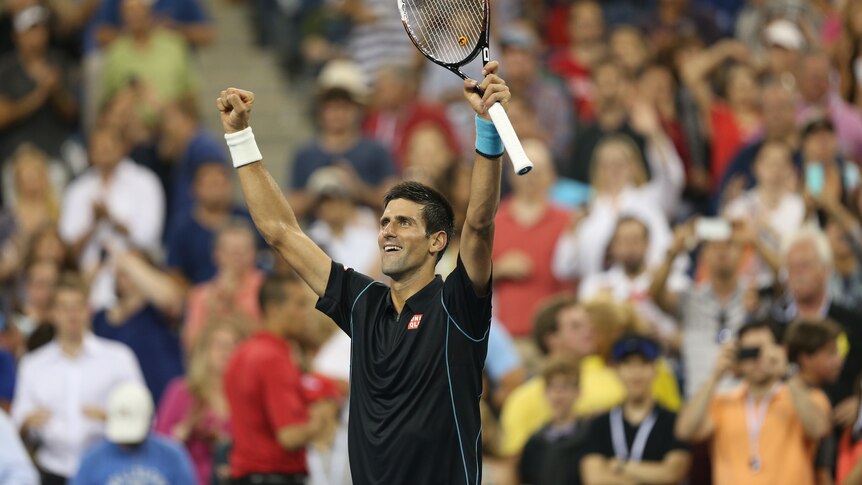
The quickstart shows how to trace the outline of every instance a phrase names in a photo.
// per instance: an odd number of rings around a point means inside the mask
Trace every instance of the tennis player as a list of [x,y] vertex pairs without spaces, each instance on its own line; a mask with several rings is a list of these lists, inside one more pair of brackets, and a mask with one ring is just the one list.
[[505,82],[497,75],[497,61],[485,65],[478,95],[476,80],[464,81],[464,95],[476,113],[476,152],[466,217],[461,236],[457,266],[445,281],[434,272],[436,263],[446,250],[454,230],[454,215],[449,202],[435,190],[413,181],[396,184],[385,196],[378,238],[383,273],[392,278],[391,288],[332,260],[303,233],[290,206],[264,165],[248,121],[255,100],[252,92],[231,88],[221,92],[217,104],[233,160],[254,222],[269,244],[291,265],[319,296],[317,308],[332,318],[352,338],[350,395],[349,452],[353,482],[358,485],[480,484],[481,480],[481,438],[479,404],[491,311],[491,259],[495,217],[500,197],[502,143],[486,111],[496,101],[506,107],[511,96]]

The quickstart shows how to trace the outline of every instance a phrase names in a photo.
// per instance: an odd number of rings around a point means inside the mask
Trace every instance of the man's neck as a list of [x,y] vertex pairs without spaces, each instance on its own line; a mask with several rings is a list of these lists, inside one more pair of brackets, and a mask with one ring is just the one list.
[[84,335],[70,335],[66,336],[58,336],[57,340],[61,350],[67,357],[77,357],[83,349]]
[[599,110],[597,117],[597,123],[602,130],[606,132],[615,131],[621,128],[625,123],[627,115],[627,110],[622,106],[613,105],[606,108]]
[[556,429],[563,428],[569,426],[573,424],[577,421],[576,415],[571,413],[564,416],[558,416],[554,417],[551,421],[551,427]]
[[434,280],[435,275],[434,271],[435,265],[426,265],[409,274],[402,277],[397,280],[393,279],[390,291],[392,302],[399,316],[407,300],[417,293]]
[[651,396],[648,394],[644,396],[636,398],[628,398],[623,405],[623,414],[625,418],[629,423],[638,424],[642,422],[652,411],[654,406],[654,402]]
[[641,264],[635,267],[629,267],[621,264],[620,267],[623,271],[625,275],[629,280],[633,280],[637,278],[644,273],[645,269],[645,264],[641,263]]
[[753,397],[755,401],[760,401],[767,396],[774,386],[778,379],[773,378],[773,379],[757,384],[749,382],[748,384],[749,386],[748,393]]
[[195,209],[195,219],[203,226],[209,228],[216,228],[221,226],[227,222],[231,214],[230,208],[226,207],[211,205],[213,206],[205,206],[198,204]]
[[821,312],[826,301],[826,294],[824,290],[821,293],[813,297],[799,300],[796,300],[796,304],[798,316],[804,318],[821,318]]

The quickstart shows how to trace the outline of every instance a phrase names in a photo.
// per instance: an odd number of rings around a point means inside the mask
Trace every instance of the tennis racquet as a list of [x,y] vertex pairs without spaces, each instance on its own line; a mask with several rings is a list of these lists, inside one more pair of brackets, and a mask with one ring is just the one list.
[[[491,59],[488,46],[490,22],[489,0],[397,0],[402,22],[412,42],[428,59],[456,74],[463,79],[468,78],[460,69],[481,53],[484,65]],[[504,109],[499,103],[495,103],[487,110],[500,136],[518,175],[526,174],[534,167],[525,153]]]

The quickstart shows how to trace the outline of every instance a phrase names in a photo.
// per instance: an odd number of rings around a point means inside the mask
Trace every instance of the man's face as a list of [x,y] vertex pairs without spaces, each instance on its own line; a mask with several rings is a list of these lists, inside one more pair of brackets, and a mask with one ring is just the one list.
[[139,33],[144,32],[150,29],[152,25],[152,10],[150,4],[145,0],[123,0],[121,7],[121,13],[126,29],[133,33]]
[[568,27],[570,38],[576,43],[596,42],[600,40],[604,34],[604,25],[603,14],[600,6],[594,2],[589,1],[576,3],[571,7]]
[[773,359],[776,351],[776,343],[770,330],[764,328],[751,330],[744,334],[739,342],[740,348],[759,348],[759,354],[757,358],[743,359],[738,361],[738,368],[744,379],[751,384],[760,385],[767,383],[774,378],[774,366],[771,359]]
[[560,347],[564,352],[573,353],[580,357],[590,355],[596,353],[596,339],[594,327],[587,314],[583,309],[578,306],[570,306],[560,311],[557,316],[558,330],[555,336]]
[[225,167],[221,164],[209,163],[200,167],[195,176],[193,190],[198,204],[205,208],[221,210],[228,210],[231,205],[233,188]]
[[316,299],[312,291],[304,282],[298,281],[286,283],[285,290],[286,298],[281,302],[269,304],[265,310],[265,318],[270,321],[280,323],[283,337],[302,343],[307,340],[306,330],[312,317]]
[[396,280],[400,277],[428,263],[429,259],[436,262],[436,253],[443,249],[446,243],[446,235],[442,231],[426,236],[426,224],[422,213],[423,205],[404,199],[394,199],[386,206],[380,220],[380,230],[378,236],[378,243],[381,254],[382,273]]
[[49,305],[52,292],[57,282],[58,276],[58,270],[56,265],[50,262],[45,261],[32,266],[29,272],[26,285],[27,302],[37,308],[45,309]]
[[817,298],[823,295],[828,275],[828,269],[818,256],[816,248],[812,241],[802,241],[793,246],[787,254],[786,265],[790,290],[795,300],[809,300]]
[[254,268],[256,253],[254,236],[248,231],[232,230],[219,235],[214,251],[214,257],[219,273],[225,272],[237,275],[241,275]]
[[546,398],[549,404],[554,418],[560,420],[567,418],[572,414],[574,404],[579,396],[579,389],[576,378],[559,374],[552,377],[545,385]]
[[122,143],[113,132],[103,130],[94,132],[91,137],[89,149],[89,155],[92,166],[103,173],[112,171],[120,162],[125,154],[123,148]]
[[505,74],[506,80],[521,86],[528,82],[535,77],[537,72],[536,65],[536,54],[530,47],[512,45],[504,48],[500,64],[506,66]]
[[626,391],[628,398],[636,400],[641,400],[651,395],[653,382],[657,374],[654,363],[645,359],[640,354],[634,354],[625,358],[616,365],[616,371]]
[[59,289],[54,297],[52,308],[52,314],[58,336],[66,338],[80,338],[89,327],[90,321],[90,317],[87,304],[87,295],[78,291],[69,289]]
[[837,137],[833,131],[826,129],[821,129],[809,134],[803,141],[803,150],[806,160],[811,161],[819,161],[825,163],[829,163],[835,159],[837,154],[838,148]]
[[783,87],[776,85],[771,85],[763,90],[762,97],[762,111],[764,123],[764,127],[768,138],[775,139],[783,139],[796,132],[796,106],[793,94]]
[[49,37],[48,25],[44,23],[40,23],[20,32],[16,32],[15,37],[16,45],[19,51],[28,55],[32,55],[44,52],[48,45]]
[[773,144],[766,144],[758,153],[754,168],[757,185],[763,187],[775,190],[779,190],[787,186],[788,173],[793,170],[791,159],[792,154],[790,153],[789,149],[779,144],[771,143]]
[[800,64],[800,68],[797,78],[800,93],[805,100],[809,102],[819,102],[825,97],[829,89],[829,72],[830,66],[827,56],[806,56]]
[[831,384],[837,381],[843,367],[844,362],[838,350],[837,340],[833,340],[813,354],[806,356],[800,356],[800,362],[805,368],[810,369],[813,374],[817,376],[819,383],[824,384]]
[[362,112],[361,106],[349,100],[337,98],[325,101],[320,107],[320,118],[321,128],[326,132],[335,132],[340,133],[358,128]]
[[825,228],[825,233],[828,237],[833,254],[836,259],[840,259],[853,257],[853,252],[848,240],[848,238],[844,231],[838,223],[833,220],[829,220]]
[[632,274],[638,273],[643,266],[648,244],[647,231],[642,223],[635,221],[626,221],[619,225],[612,241],[611,250],[612,259],[616,263],[622,265],[627,274]]
[[595,102],[600,106],[616,106],[623,103],[624,92],[630,86],[621,67],[614,64],[602,64],[593,75],[595,88]]
[[742,254],[741,245],[730,241],[706,241],[703,246],[703,256],[706,264],[712,274],[720,278],[728,278],[736,275]]

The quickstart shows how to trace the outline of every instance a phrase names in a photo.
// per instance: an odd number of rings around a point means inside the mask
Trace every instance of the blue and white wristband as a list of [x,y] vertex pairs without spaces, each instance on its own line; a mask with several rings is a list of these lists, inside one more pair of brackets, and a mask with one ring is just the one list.
[[237,168],[262,160],[262,155],[257,146],[251,127],[249,126],[242,130],[234,133],[226,134],[224,136],[230,152],[234,167]]
[[500,158],[504,152],[504,146],[496,128],[493,122],[483,119],[477,115],[475,118],[476,132],[475,149],[478,154],[485,158],[492,159]]

